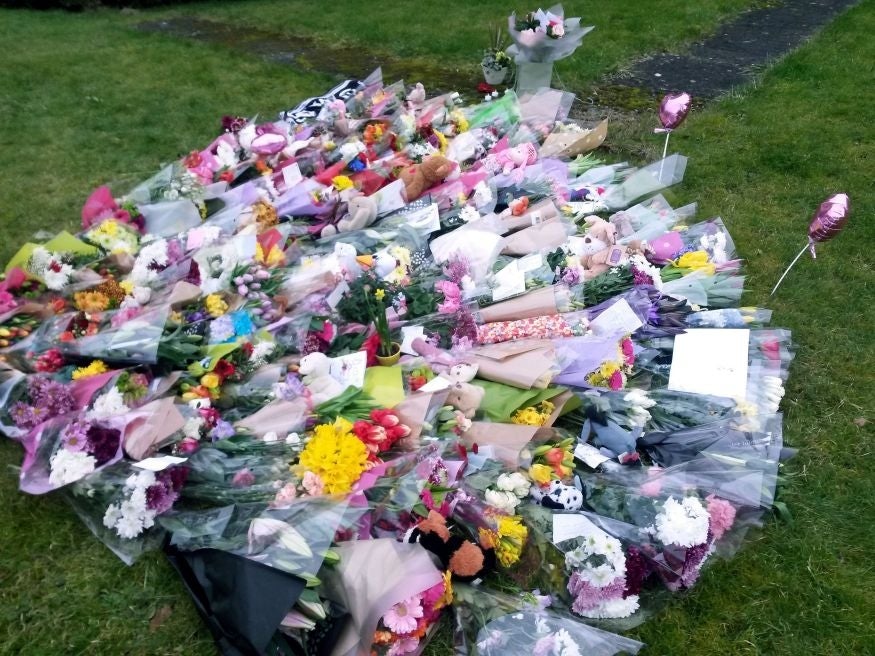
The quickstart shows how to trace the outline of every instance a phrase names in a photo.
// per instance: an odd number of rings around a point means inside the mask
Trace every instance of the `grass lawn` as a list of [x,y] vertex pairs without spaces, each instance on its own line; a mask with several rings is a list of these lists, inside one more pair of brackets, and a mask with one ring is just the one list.
[[[733,561],[711,566],[693,592],[646,622],[634,635],[648,643],[647,654],[865,654],[875,645],[875,608],[868,597],[875,584],[870,554],[875,550],[875,468],[872,464],[873,424],[858,427],[853,420],[873,417],[875,386],[872,331],[875,321],[871,248],[875,245],[872,128],[875,123],[875,40],[875,1],[868,0],[833,23],[811,43],[770,70],[757,85],[694,114],[672,137],[673,148],[691,157],[686,182],[672,196],[676,203],[699,201],[701,216],[722,215],[749,266],[747,304],[771,306],[775,324],[792,329],[798,350],[784,403],[786,441],[801,452],[786,468],[787,482],[781,493],[796,518],[793,526],[773,520]],[[0,260],[4,261],[37,230],[75,226],[83,200],[94,187],[107,181],[120,193],[177,155],[205,144],[216,134],[222,113],[269,115],[329,86],[328,80],[210,46],[132,32],[127,25],[168,10],[137,15],[32,13],[0,11],[0,109],[7,125],[0,133]],[[14,469],[22,457],[19,446],[0,440],[0,654],[213,654],[212,643],[163,557],[154,554],[128,569],[97,541],[58,498],[19,495]],[[311,4],[253,0],[249,2],[197,3],[178,10],[212,18],[234,18],[325,39],[358,40],[392,55],[476,60],[487,36],[483,24],[506,13],[506,3],[488,2],[416,8],[416,20],[407,20],[412,3],[366,16],[367,32],[349,1],[316,10]],[[589,7],[566,2],[567,13],[588,16],[598,26],[572,61],[576,83],[588,84],[640,52],[667,47],[708,30],[721,15],[751,4],[727,0],[701,3],[659,2],[660,10],[630,0]],[[773,300],[767,294],[784,267],[804,243],[809,216],[820,201],[838,190],[851,194],[853,216],[845,234],[820,248],[818,260],[802,259]],[[643,117],[628,150],[657,149],[654,114]],[[428,652],[437,656],[450,653],[445,632]],[[150,629],[152,614],[166,606],[173,612]]]

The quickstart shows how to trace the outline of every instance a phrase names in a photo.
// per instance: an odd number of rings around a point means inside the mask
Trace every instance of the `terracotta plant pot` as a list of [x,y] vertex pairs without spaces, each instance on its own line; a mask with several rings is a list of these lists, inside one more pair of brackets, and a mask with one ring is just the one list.
[[378,350],[376,358],[380,366],[391,366],[395,364],[399,361],[401,355],[400,344],[396,342],[392,342],[392,347],[393,351],[391,355],[385,356],[380,355]]

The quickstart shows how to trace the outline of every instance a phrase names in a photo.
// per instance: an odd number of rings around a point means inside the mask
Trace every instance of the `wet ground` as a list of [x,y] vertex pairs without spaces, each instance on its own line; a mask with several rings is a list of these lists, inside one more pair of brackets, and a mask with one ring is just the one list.
[[249,27],[242,29],[237,25],[189,17],[144,22],[137,26],[140,30],[196,40],[227,47],[263,58],[268,61],[290,65],[304,72],[326,74],[338,79],[351,78],[362,79],[378,67],[382,68],[384,81],[404,80],[408,83],[421,81],[427,84],[430,95],[446,91],[469,89],[480,74],[479,67],[473,64],[468,68],[456,68],[423,58],[407,57],[400,59],[377,50],[365,51],[360,47],[325,43],[306,37],[293,37],[277,32]]

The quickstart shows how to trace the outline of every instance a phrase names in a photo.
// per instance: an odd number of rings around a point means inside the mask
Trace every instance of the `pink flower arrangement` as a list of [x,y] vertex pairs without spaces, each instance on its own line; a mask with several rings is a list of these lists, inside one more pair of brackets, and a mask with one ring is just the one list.
[[736,509],[727,501],[719,498],[712,494],[706,497],[708,514],[710,519],[710,528],[715,541],[720,540],[725,533],[730,529],[734,522],[736,514]]
[[310,496],[319,496],[324,494],[324,483],[318,475],[309,471],[304,474],[302,485],[306,492]]
[[435,289],[444,295],[444,301],[438,305],[438,311],[442,314],[453,314],[460,309],[462,300],[459,286],[454,282],[447,280],[440,280],[435,283]]
[[409,634],[416,630],[418,624],[417,620],[423,617],[422,597],[418,595],[397,603],[382,617],[383,623],[393,632],[399,634]]

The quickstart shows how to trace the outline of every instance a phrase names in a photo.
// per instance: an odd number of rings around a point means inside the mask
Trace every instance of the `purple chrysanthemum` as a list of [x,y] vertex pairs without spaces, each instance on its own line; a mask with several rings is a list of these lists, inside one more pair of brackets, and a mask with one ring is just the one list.
[[88,432],[92,425],[89,421],[82,419],[77,419],[62,430],[61,436],[62,442],[65,449],[72,452],[87,451],[89,446]]
[[95,457],[98,466],[105,464],[114,458],[118,453],[120,442],[121,434],[119,430],[97,426],[91,426],[88,432],[89,453]]

